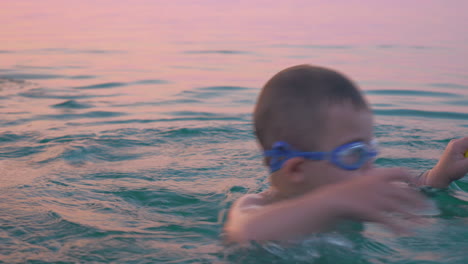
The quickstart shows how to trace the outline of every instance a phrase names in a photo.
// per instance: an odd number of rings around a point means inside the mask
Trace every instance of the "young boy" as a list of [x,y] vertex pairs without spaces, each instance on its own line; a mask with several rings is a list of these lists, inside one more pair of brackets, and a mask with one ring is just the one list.
[[436,166],[418,177],[413,177],[403,168],[373,168],[373,162],[377,154],[373,133],[373,117],[368,104],[359,90],[351,81],[341,74],[329,69],[307,65],[299,65],[284,70],[276,74],[266,83],[258,99],[254,114],[255,134],[265,154],[265,161],[271,171],[270,179],[271,185],[270,189],[259,194],[248,194],[236,201],[230,210],[225,228],[228,240],[241,243],[251,241],[284,240],[328,230],[342,220],[353,220],[377,222],[397,232],[405,231],[404,221],[396,221],[395,217],[391,218],[388,213],[396,214],[405,219],[416,220],[415,209],[424,207],[425,203],[421,194],[401,182],[442,188],[447,187],[452,181],[462,178],[468,171],[468,160],[463,156],[468,147],[468,137],[451,141]]

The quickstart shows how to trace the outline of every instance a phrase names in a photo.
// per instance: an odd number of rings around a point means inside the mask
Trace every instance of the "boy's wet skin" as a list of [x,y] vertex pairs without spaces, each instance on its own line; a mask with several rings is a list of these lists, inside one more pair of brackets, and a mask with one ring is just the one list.
[[[416,178],[403,168],[374,168],[372,158],[355,169],[344,169],[327,160],[311,160],[300,155],[290,157],[275,171],[270,176],[271,188],[261,194],[248,194],[238,200],[230,210],[225,228],[228,240],[241,243],[250,241],[285,240],[328,230],[344,219],[377,222],[396,232],[404,232],[407,222],[400,219],[413,220],[418,218],[412,212],[425,206],[423,196],[413,189],[394,183],[401,182],[445,188],[452,181],[463,177],[468,171],[468,160],[463,156],[468,146],[468,137],[450,142],[437,166]],[[267,82],[260,95],[254,115],[257,137],[264,150],[272,148],[274,142],[284,141],[301,152],[331,151],[350,142],[361,142],[368,145],[373,139],[373,115],[361,93],[354,84],[342,75],[332,70],[306,65],[300,65],[283,70]],[[388,213],[401,216],[402,218],[389,217]]]

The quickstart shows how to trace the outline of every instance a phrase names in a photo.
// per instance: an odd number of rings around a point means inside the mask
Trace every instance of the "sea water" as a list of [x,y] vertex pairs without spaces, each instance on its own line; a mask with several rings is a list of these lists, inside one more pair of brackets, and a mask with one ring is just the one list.
[[290,245],[271,243],[241,247],[223,244],[222,229],[228,207],[240,196],[268,188],[268,172],[262,165],[260,152],[253,136],[251,113],[260,88],[274,73],[288,66],[305,63],[329,67],[347,74],[362,88],[375,113],[375,133],[382,149],[376,164],[383,167],[404,166],[418,173],[433,167],[450,139],[468,136],[467,23],[464,12],[468,6],[462,1],[308,1],[173,1],[111,1],[7,0],[0,3],[0,239],[0,263],[468,263],[468,182],[463,179],[451,185],[449,189],[423,191],[433,206],[424,215],[425,223],[411,227],[412,235],[397,235],[376,224],[369,223],[357,228],[315,235]]

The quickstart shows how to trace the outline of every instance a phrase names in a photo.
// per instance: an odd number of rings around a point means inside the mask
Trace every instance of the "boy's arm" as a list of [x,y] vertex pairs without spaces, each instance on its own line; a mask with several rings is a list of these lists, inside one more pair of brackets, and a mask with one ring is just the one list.
[[405,230],[403,225],[387,216],[385,212],[395,212],[410,218],[416,217],[410,211],[412,207],[420,207],[424,205],[421,195],[409,188],[405,188],[393,183],[397,181],[408,181],[410,176],[403,169],[393,169],[372,169],[365,175],[339,183],[324,187],[299,197],[263,206],[255,196],[246,196],[233,205],[230,212],[225,226],[225,230],[228,240],[242,243],[250,241],[283,240],[313,233],[325,231],[343,219],[351,219],[363,221],[370,221],[380,223],[398,232]]
[[468,171],[468,158],[465,157],[465,152],[468,151],[468,137],[463,137],[465,138],[455,139],[450,141],[437,164],[431,169],[423,173],[419,178],[417,184],[423,186],[429,186],[437,188],[446,188],[450,183],[463,177]]

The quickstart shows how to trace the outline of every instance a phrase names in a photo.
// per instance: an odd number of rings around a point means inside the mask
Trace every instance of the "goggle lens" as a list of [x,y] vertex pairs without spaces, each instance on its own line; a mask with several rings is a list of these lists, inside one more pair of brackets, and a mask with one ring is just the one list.
[[342,151],[338,154],[340,162],[345,165],[350,166],[361,164],[366,160],[368,156],[368,152],[364,145],[358,145],[357,146],[353,146],[349,148]]
[[376,157],[377,153],[377,143],[374,139],[370,144],[367,144],[359,142],[349,145],[345,148],[340,149],[336,154],[337,162],[339,166],[348,169],[356,169],[362,166],[363,164]]

